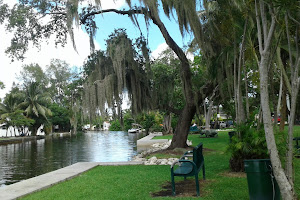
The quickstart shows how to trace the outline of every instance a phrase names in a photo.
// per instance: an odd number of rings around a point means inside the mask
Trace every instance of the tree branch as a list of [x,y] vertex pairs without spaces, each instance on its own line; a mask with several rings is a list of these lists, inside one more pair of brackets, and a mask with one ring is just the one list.
[[95,11],[88,13],[81,18],[80,20],[82,24],[85,24],[86,20],[91,16],[92,16],[105,13],[112,12],[123,15],[128,15],[139,14],[143,14],[149,12],[151,12],[144,8],[140,8],[142,9],[133,9],[125,11],[126,10],[121,11],[121,10],[114,9],[110,9]]
[[260,22],[260,18],[258,10],[257,0],[255,0],[255,6],[256,16],[258,36],[259,47],[260,55],[263,51],[262,36],[261,26]]

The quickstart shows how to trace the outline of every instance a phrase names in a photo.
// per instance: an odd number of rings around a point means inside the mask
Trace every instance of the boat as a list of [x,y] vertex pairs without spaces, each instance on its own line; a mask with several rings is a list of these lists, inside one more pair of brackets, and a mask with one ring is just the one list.
[[140,131],[140,129],[132,128],[128,130],[128,133],[139,133]]
[[128,133],[138,133],[142,132],[142,126],[138,124],[132,123],[132,128],[128,130]]

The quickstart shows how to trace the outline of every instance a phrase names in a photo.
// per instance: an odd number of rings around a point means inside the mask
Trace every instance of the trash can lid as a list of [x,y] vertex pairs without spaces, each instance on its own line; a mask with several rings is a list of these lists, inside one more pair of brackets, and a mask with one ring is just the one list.
[[270,159],[255,159],[251,160],[244,160],[244,164],[245,172],[270,172],[272,171],[272,167]]

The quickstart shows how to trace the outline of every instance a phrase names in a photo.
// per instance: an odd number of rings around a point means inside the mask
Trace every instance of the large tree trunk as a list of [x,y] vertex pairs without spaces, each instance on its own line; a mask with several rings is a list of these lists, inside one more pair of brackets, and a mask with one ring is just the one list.
[[190,105],[186,104],[181,114],[180,115],[174,134],[172,141],[172,142],[169,148],[171,149],[178,148],[185,148],[187,147],[187,143],[186,143],[189,130],[190,126],[191,126],[191,122],[195,113],[196,107],[195,105]]
[[[263,120],[267,145],[274,174],[279,186],[282,197],[285,200],[291,200],[294,196],[294,192],[292,187],[288,180],[281,164],[275,140],[270,108],[269,102],[268,79],[268,68],[270,60],[271,45],[275,28],[275,19],[276,17],[271,7],[266,7],[264,0],[256,0],[255,5],[256,17],[258,34],[259,50],[261,58],[259,63],[260,83],[261,101],[261,105],[263,113]],[[268,24],[267,14],[268,10],[270,15],[270,24]]]
[[183,51],[176,43],[171,37],[168,32],[161,20],[152,15],[151,14],[151,18],[154,24],[156,24],[160,30],[167,44],[175,53],[178,57],[181,62],[181,78],[183,85],[183,89],[185,100],[185,105],[180,115],[178,123],[173,137],[172,142],[169,148],[171,149],[176,148],[183,148],[188,147],[186,143],[189,130],[191,123],[196,111],[196,109],[194,97],[194,93],[192,89],[191,72],[189,63],[187,57]]

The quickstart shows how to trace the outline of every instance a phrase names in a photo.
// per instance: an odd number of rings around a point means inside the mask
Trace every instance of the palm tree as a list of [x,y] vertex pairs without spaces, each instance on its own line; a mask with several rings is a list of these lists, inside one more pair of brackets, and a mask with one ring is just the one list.
[[19,109],[20,102],[19,98],[17,94],[16,94],[11,93],[7,95],[4,100],[3,103],[0,103],[0,114],[1,122],[5,123],[6,125],[7,130],[6,132],[6,136],[7,138],[8,128],[13,125],[11,122],[11,116],[15,114]]
[[26,116],[31,118],[35,120],[35,123],[30,127],[31,131],[31,135],[35,136],[39,127],[43,124],[48,123],[48,119],[47,116],[51,116],[52,115],[51,110],[46,107],[49,105],[50,99],[46,94],[42,92],[41,88],[39,87],[39,83],[35,82],[30,82],[27,86],[25,90],[25,99],[21,106],[24,110]]

